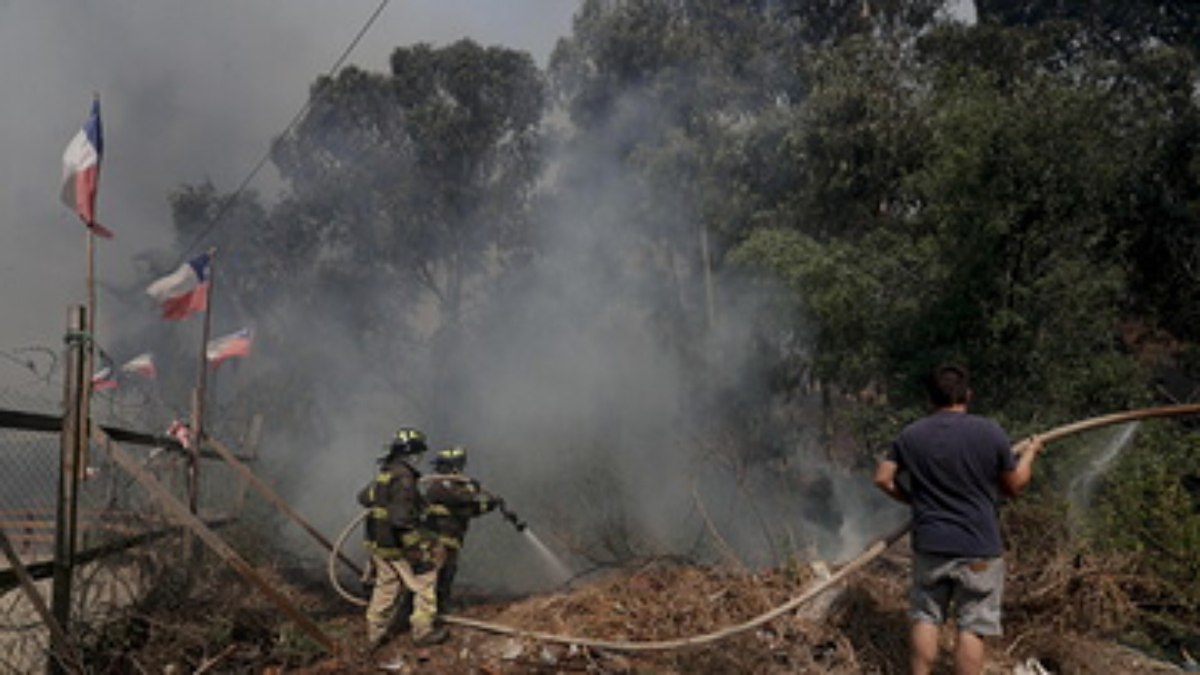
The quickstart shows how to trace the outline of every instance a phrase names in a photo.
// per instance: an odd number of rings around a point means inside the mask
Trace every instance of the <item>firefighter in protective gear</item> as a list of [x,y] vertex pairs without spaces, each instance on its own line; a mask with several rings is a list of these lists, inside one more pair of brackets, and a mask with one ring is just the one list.
[[503,500],[482,488],[479,482],[463,474],[467,459],[466,449],[460,445],[438,451],[432,461],[434,472],[422,477],[419,482],[421,494],[425,503],[425,524],[436,533],[446,553],[437,579],[437,603],[443,611],[449,606],[452,587],[457,571],[458,558],[463,547],[470,520],[504,506]]
[[370,552],[375,580],[366,614],[368,639],[373,648],[379,648],[387,640],[393,621],[406,618],[396,616],[398,602],[404,599],[406,591],[413,594],[411,614],[407,617],[415,644],[434,644],[447,638],[445,629],[437,625],[436,580],[442,557],[442,548],[435,534],[422,527],[421,521],[424,505],[418,487],[420,473],[414,464],[427,449],[425,435],[415,428],[403,427],[395,435],[385,456],[380,459],[378,474],[358,495],[359,504],[370,510],[366,520],[366,546]]

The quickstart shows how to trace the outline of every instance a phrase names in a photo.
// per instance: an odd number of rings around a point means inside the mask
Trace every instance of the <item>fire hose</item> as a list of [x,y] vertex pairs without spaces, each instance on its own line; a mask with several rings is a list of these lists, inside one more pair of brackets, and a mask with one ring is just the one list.
[[[334,542],[330,554],[327,559],[327,576],[332,586],[339,596],[356,605],[365,607],[368,601],[355,595],[343,586],[338,578],[336,563],[340,558],[346,563],[348,559],[343,556],[342,550],[346,540],[349,536],[362,522],[371,511],[365,509],[354,518],[345,527]],[[524,532],[528,526],[520,517],[501,502],[500,506],[496,509],[506,521],[510,523],[518,532]],[[358,572],[365,578],[369,572],[369,568],[360,570],[354,567],[354,571]]]
[[[633,642],[562,635],[516,628],[455,615],[443,615],[439,618],[446,623],[487,632],[540,641],[628,653],[637,652],[668,651],[698,646],[718,641],[759,627],[797,609],[862,568],[880,556],[894,543],[908,533],[911,524],[906,524],[877,540],[856,557],[829,576],[810,586],[786,602],[743,622],[713,632],[677,639]],[[1053,428],[1038,435],[1045,444],[1074,434],[1107,426],[1152,418],[1200,414],[1200,404],[1181,405],[1139,409],[1090,418]],[[329,574],[336,590],[345,598],[362,607],[367,602],[346,592],[336,580],[335,562],[347,535],[365,518],[366,511],[355,518],[339,536],[329,557]]]

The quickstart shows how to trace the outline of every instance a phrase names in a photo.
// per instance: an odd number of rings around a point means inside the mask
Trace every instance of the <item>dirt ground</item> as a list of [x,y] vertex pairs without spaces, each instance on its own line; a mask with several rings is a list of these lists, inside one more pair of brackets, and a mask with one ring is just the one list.
[[[649,674],[807,673],[836,675],[857,673],[904,674],[907,660],[905,604],[908,554],[902,542],[842,584],[800,608],[758,627],[685,649],[646,651],[600,648],[493,633],[452,624],[450,641],[432,648],[415,649],[406,635],[395,638],[383,653],[403,657],[405,673],[628,673]],[[578,584],[570,590],[504,604],[474,603],[458,612],[461,616],[522,631],[636,643],[703,635],[730,629],[790,600],[818,578],[807,564],[759,574],[658,560]],[[989,642],[987,673],[1126,674],[1184,672],[1119,644],[1115,638],[1130,610],[1116,575],[1077,561],[1042,566],[1034,573],[1012,573],[1006,603],[1006,635]],[[289,673],[323,674],[379,672],[361,642],[361,618],[354,614],[336,619],[337,632],[348,637],[343,654]],[[944,632],[944,646],[951,646],[952,632]],[[943,662],[938,672],[950,673],[949,662]]]

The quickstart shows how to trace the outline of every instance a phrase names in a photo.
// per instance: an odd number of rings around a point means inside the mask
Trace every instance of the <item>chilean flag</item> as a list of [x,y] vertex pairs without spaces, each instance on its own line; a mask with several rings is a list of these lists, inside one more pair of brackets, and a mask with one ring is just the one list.
[[175,320],[184,318],[207,308],[211,259],[209,253],[204,253],[183,264],[172,273],[153,282],[147,289],[146,293],[160,303],[163,318]]
[[111,366],[106,366],[95,372],[91,378],[92,390],[97,391],[111,390],[118,387],[118,383]]
[[69,143],[63,155],[63,180],[61,190],[61,199],[65,205],[74,209],[84,223],[94,234],[106,238],[112,238],[113,234],[95,221],[95,204],[98,188],[100,164],[103,151],[103,137],[98,99],[94,99],[90,113],[82,128]]
[[175,418],[171,423],[166,431],[168,435],[176,439],[184,449],[190,449],[191,445],[191,434],[190,427],[185,423]]
[[144,353],[132,358],[121,367],[122,372],[137,374],[148,379],[155,379],[157,373],[152,353]]
[[206,356],[209,363],[215,366],[232,357],[243,357],[248,356],[253,339],[252,332],[247,327],[233,333],[210,341],[206,349]]

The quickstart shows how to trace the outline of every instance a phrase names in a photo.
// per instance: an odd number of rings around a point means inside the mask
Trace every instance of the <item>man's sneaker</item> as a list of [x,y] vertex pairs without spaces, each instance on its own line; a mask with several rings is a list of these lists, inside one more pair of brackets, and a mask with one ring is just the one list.
[[426,633],[418,637],[414,637],[413,644],[420,647],[431,646],[443,643],[449,638],[449,631],[443,626],[437,626]]

